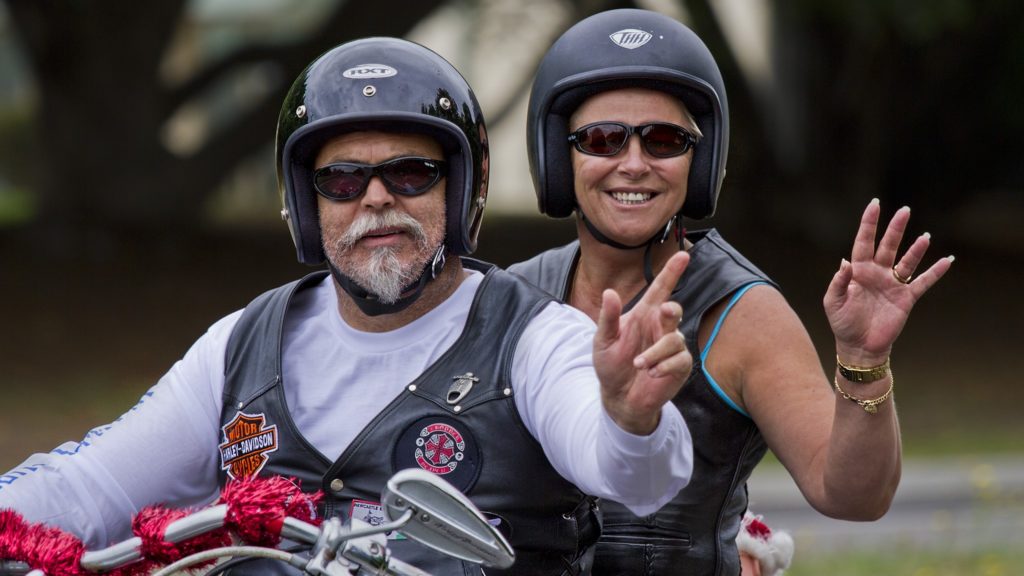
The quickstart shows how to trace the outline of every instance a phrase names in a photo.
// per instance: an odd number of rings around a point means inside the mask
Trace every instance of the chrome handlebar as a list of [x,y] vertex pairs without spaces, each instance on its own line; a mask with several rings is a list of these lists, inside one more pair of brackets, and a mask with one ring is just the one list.
[[[319,526],[285,515],[280,534],[282,538],[301,544],[310,552],[308,557],[275,548],[260,546],[230,546],[194,553],[162,569],[152,576],[169,575],[198,563],[221,557],[261,557],[282,560],[312,576],[338,576],[358,574],[381,576],[430,576],[426,572],[392,557],[384,533],[400,529],[408,537],[453,558],[499,568],[511,567],[516,557],[511,545],[487,520],[468,498],[440,477],[418,468],[400,470],[390,478],[381,496],[385,517],[394,519],[375,526],[354,518],[344,525],[337,517],[326,520]],[[229,511],[229,504],[218,504],[189,514],[172,522],[164,529],[162,537],[167,543],[176,544],[225,527]],[[143,539],[137,536],[101,550],[85,552],[79,560],[81,567],[90,572],[106,572],[142,559]],[[0,576],[45,576],[24,563],[0,560]]]
[[[259,546],[230,546],[194,553],[154,573],[153,576],[176,573],[192,565],[223,557],[261,557],[281,560],[313,576],[367,575],[382,576],[431,576],[427,572],[391,556],[384,533],[401,528],[415,513],[409,509],[397,520],[373,526],[358,520],[343,525],[336,517],[326,521],[319,527],[295,518],[285,517],[280,536],[310,547],[310,558],[281,550]],[[167,542],[176,543],[222,528],[229,508],[225,505],[217,505],[193,513],[168,524],[163,537]],[[79,561],[82,568],[90,572],[107,572],[142,559],[141,538],[134,537],[103,549],[85,552]],[[24,562],[0,561],[0,576],[46,576],[41,570],[32,570]]]

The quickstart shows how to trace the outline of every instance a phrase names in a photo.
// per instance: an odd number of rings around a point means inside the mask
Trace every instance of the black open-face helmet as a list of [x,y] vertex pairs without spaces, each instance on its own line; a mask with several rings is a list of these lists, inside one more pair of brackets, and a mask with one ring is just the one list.
[[362,39],[342,44],[320,56],[299,75],[284,100],[278,122],[276,144],[277,177],[283,205],[282,216],[287,221],[299,261],[313,266],[324,262],[315,190],[312,185],[313,161],[326,140],[343,133],[365,130],[421,133],[434,137],[442,147],[447,164],[445,248],[449,254],[464,255],[474,252],[487,194],[487,134],[478,101],[467,82],[447,60],[423,46],[403,39],[379,37]]
[[700,38],[691,30],[674,19],[655,12],[635,9],[619,9],[599,13],[581,21],[565,32],[552,46],[543,59],[536,74],[529,103],[527,126],[528,157],[540,211],[553,217],[569,217],[576,207],[568,132],[570,116],[589,96],[617,88],[638,87],[663,91],[679,98],[693,116],[704,137],[694,148],[682,216],[697,219],[713,215],[725,171],[728,148],[728,107],[723,80],[713,56]]

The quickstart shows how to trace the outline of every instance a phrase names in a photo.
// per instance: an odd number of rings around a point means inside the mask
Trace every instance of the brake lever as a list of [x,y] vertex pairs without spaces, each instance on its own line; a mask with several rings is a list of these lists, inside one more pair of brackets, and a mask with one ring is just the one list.
[[337,517],[333,517],[320,524],[318,537],[311,551],[310,559],[302,568],[305,573],[315,576],[351,576],[353,570],[357,568],[335,552],[336,542],[344,542],[346,530]]
[[354,519],[351,520],[350,526],[347,531],[343,530],[329,545],[333,554],[337,554],[337,550],[347,541],[397,530],[405,526],[415,513],[413,509],[408,509],[399,518],[393,521],[376,525],[371,525],[365,522]]
[[[305,567],[305,571],[316,576],[346,576],[354,573],[383,574],[399,574],[411,576],[431,576],[411,566],[391,558],[385,533],[403,527],[416,512],[407,509],[399,518],[393,521],[377,525],[372,525],[357,519],[351,519],[349,525],[344,525],[336,516],[321,524],[319,537],[312,551],[310,560]],[[402,572],[396,572],[391,568],[393,563]]]

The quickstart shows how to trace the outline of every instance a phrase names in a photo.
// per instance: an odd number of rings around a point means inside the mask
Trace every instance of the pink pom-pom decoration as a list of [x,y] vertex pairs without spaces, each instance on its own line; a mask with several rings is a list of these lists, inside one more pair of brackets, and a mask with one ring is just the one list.
[[251,544],[263,546],[276,546],[280,541],[281,531],[285,516],[291,516],[310,523],[319,524],[316,509],[322,497],[322,493],[308,494],[303,493],[298,485],[290,480],[280,477],[269,478],[245,478],[228,484],[222,492],[221,502],[229,505],[225,525],[243,540]]
[[79,561],[85,550],[83,544],[74,536],[59,529],[39,524],[27,524],[19,514],[9,510],[2,510],[0,514],[0,558],[10,559],[26,563],[33,569],[41,570],[49,576],[79,576],[87,573],[80,567]]

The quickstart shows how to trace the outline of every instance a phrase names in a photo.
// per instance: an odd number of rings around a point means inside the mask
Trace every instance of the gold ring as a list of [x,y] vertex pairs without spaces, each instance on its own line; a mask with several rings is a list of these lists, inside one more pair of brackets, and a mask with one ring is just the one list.
[[912,278],[912,274],[905,277],[902,276],[897,272],[895,264],[892,269],[892,274],[895,279],[899,282],[903,284],[909,284]]

